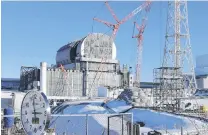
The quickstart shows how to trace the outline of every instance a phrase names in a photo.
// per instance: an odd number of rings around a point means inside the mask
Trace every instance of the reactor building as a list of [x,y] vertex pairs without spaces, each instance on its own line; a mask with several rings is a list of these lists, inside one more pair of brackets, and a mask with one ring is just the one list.
[[40,82],[40,89],[44,91],[47,96],[62,96],[66,97],[73,96],[77,97],[84,96],[95,97],[100,96],[99,87],[105,87],[107,90],[108,96],[115,94],[115,90],[133,85],[133,78],[129,71],[129,67],[125,64],[121,69],[119,62],[116,58],[116,46],[111,37],[107,35],[100,33],[92,33],[81,39],[67,44],[63,46],[57,51],[56,56],[56,64],[53,66],[47,66],[48,63],[42,62],[40,68],[36,67],[21,67],[20,82],[20,90],[22,91],[32,89],[38,85],[38,82]]

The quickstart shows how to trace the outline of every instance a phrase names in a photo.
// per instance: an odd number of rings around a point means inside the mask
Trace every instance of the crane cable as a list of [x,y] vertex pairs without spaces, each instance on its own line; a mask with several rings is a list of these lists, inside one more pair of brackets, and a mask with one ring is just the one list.
[[[91,89],[92,89],[93,85],[95,83],[96,78],[98,74],[98,72],[95,75],[94,79],[93,79],[93,81],[89,90],[89,94],[91,94]],[[98,67],[98,70],[100,70],[101,66],[103,65],[103,62],[105,62],[106,61],[105,58],[102,58],[101,63],[100,63],[100,66]],[[109,30],[103,34],[104,35],[109,32],[108,32],[113,29],[111,27],[109,27]],[[93,23],[92,23],[92,33],[94,29],[94,19],[93,19]],[[96,17],[97,15],[100,12],[101,8],[100,9],[94,17]],[[102,74],[102,70],[98,79],[99,80]],[[101,7],[103,7],[104,6],[104,2]],[[112,36],[110,36],[110,39],[112,39]],[[97,40],[99,40],[99,38]],[[113,39],[114,42],[114,39]],[[100,38],[101,38],[101,37]],[[107,59],[107,58],[106,59]],[[103,60],[104,60],[104,61]]]
[[[104,3],[100,6],[102,7],[98,9],[94,17],[92,18],[98,17],[97,16],[100,12],[102,8],[103,10],[103,8],[105,4]],[[92,34],[94,31],[94,24],[95,20],[93,19],[92,24],[91,28],[92,26]]]
[[[99,9],[94,17],[96,17],[99,13],[102,8],[103,8],[104,4],[104,2],[101,6],[101,8],[99,8]],[[94,30],[94,21],[93,19],[92,26],[92,34]],[[108,31],[103,34],[104,35],[110,31],[111,29],[108,30]],[[55,92],[55,95],[59,94],[57,92],[59,91]],[[100,37],[96,40],[98,40],[102,37]],[[84,50],[85,51],[87,48],[84,49]],[[94,43],[96,42],[95,40]],[[63,93],[63,88],[62,91]],[[62,71],[62,73],[63,73],[63,72]],[[63,74],[62,75],[63,77]],[[63,82],[62,83],[63,85]]]
[[[98,72],[97,71],[93,80],[90,89],[89,89],[89,94],[92,94],[90,93],[94,83],[95,83],[96,78],[98,74]],[[105,61],[103,61],[105,58],[102,58],[101,62],[98,68],[98,71],[100,70],[101,66],[103,65],[103,62],[105,62]],[[102,73],[102,70],[101,70],[101,72],[98,80],[99,80]],[[102,34],[104,35],[111,30],[109,29],[106,33]],[[110,40],[112,37],[110,36]],[[103,69],[103,68],[102,69]]]

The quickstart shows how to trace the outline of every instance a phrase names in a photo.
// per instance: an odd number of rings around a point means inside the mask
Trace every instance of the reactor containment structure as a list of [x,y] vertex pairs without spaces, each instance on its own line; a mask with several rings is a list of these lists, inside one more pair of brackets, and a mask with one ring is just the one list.
[[108,96],[116,95],[115,90],[133,85],[133,78],[127,65],[124,65],[122,69],[120,69],[120,65],[118,60],[116,58],[116,46],[111,37],[105,34],[99,33],[92,33],[85,37],[67,44],[58,49],[56,56],[56,64],[53,66],[47,66],[47,63],[43,62],[41,63],[40,68],[34,67],[21,67],[20,84],[20,90],[22,91],[32,89],[34,88],[38,81],[40,81],[40,89],[44,91],[47,96],[51,96],[80,97],[80,96],[95,97],[99,96],[99,87],[105,87],[108,91]]

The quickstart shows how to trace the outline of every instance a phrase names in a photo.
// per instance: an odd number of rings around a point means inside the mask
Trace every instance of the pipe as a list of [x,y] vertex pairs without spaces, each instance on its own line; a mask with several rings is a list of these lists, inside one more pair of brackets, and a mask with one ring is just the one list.
[[46,91],[47,89],[47,63],[45,62],[41,62],[40,65],[40,89],[43,93],[47,95]]
[[88,96],[89,95],[88,84],[88,61],[86,61],[86,68],[85,72],[86,70],[85,79],[85,95]]

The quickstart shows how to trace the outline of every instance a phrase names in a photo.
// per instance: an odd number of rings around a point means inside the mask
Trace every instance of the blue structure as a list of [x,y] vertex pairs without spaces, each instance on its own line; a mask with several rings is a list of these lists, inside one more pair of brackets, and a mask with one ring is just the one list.
[[20,81],[20,79],[16,78],[1,78],[1,89],[6,89],[15,90],[13,89],[18,90],[19,89]]
[[[14,124],[14,116],[10,117],[4,117],[4,127],[7,128],[11,128]],[[4,109],[4,115],[13,115],[13,109],[11,108],[8,108]]]

